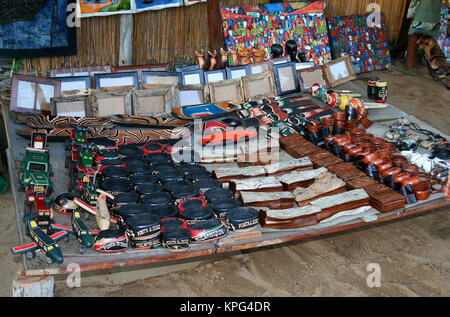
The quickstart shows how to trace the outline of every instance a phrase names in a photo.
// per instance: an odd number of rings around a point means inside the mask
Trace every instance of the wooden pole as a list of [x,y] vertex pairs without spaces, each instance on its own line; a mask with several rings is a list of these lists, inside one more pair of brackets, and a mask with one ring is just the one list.
[[[209,31],[209,45],[210,51],[216,50],[219,54],[220,48],[224,48],[224,39],[222,31],[220,14],[219,7],[219,0],[208,0],[207,3],[207,11]],[[217,68],[222,68],[220,58],[217,58],[218,62]]]
[[131,65],[133,58],[132,54],[133,54],[133,14],[125,14],[120,16],[120,38],[119,61],[118,65]]

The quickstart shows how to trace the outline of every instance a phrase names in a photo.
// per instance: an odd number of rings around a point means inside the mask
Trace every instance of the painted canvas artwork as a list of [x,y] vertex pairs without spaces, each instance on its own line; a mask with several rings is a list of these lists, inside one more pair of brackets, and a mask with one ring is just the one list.
[[367,22],[367,15],[360,15],[344,16],[328,18],[328,24],[331,50],[334,60],[349,54],[353,67],[355,73],[361,73],[385,69],[391,67],[391,60],[388,46],[387,35],[384,22],[384,14],[380,15],[380,24],[370,28]]
[[0,57],[7,57],[51,56],[66,55],[75,55],[77,51],[76,46],[76,27],[69,28],[67,24],[67,6],[70,0],[13,0],[9,1],[0,1]]
[[444,55],[446,56],[448,62],[450,63],[450,34],[449,23],[450,17],[449,10],[450,12],[450,7],[442,6],[441,10],[440,33],[438,37],[436,37],[436,39],[440,46]]
[[253,5],[227,6],[220,7],[221,18],[225,42],[227,49],[236,50],[242,47],[255,49],[266,48],[266,60],[270,55],[270,47],[274,44],[279,44],[284,47],[285,42],[289,40],[294,40],[298,45],[298,51],[304,54],[307,62],[314,62],[315,65],[321,65],[331,60],[331,52],[329,44],[326,21],[324,14],[324,5],[322,0],[316,1],[308,1],[273,3]]

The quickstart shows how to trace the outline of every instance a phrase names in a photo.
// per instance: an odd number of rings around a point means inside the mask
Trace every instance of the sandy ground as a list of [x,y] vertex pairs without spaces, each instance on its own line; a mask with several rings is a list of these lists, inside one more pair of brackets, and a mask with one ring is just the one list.
[[[231,254],[171,263],[85,273],[81,275],[81,288],[68,288],[65,275],[56,277],[54,296],[202,296],[416,296],[450,296],[450,207],[444,207],[421,215],[370,227],[321,237]],[[442,85],[431,80],[424,67],[420,66],[412,71],[405,71],[401,64],[395,64],[392,70],[376,72],[376,76],[388,81],[390,103],[430,124],[446,134],[450,134],[450,106],[448,102],[450,94]],[[11,192],[0,196],[0,236],[3,242],[0,246],[1,265],[0,296],[11,296],[11,283],[20,269],[19,257],[12,257],[8,248],[17,245],[18,240]],[[374,264],[379,267],[381,274],[380,287],[369,287],[367,281],[369,274],[374,272],[367,267]],[[365,87],[368,73],[358,77],[357,83]]]

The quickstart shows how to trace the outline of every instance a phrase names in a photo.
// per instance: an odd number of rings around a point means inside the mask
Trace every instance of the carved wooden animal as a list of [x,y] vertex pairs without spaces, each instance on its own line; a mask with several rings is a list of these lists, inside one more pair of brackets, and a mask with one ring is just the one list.
[[239,65],[239,60],[237,50],[234,49],[230,49],[230,54],[231,52],[233,62],[233,66]]
[[202,51],[196,51],[196,56],[198,60],[198,64],[200,69],[203,70],[205,68],[204,51],[205,50],[200,50]]
[[249,47],[240,46],[237,53],[239,56],[241,65],[247,65],[252,63],[253,48]]
[[216,50],[212,51],[214,52],[208,51],[208,55],[210,56],[210,65],[209,69],[210,71],[215,69],[217,65],[217,59],[216,61],[217,52]]
[[231,53],[230,49],[229,48],[226,52],[223,48],[220,48],[221,60],[221,62],[223,66],[224,67],[228,66],[228,58]]
[[262,62],[265,60],[266,56],[266,52],[264,47],[262,47],[253,50],[253,59],[255,63]]

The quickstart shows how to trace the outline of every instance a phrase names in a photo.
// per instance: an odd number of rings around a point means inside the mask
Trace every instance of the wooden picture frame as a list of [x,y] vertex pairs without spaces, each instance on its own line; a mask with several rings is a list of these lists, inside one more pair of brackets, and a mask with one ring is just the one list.
[[325,76],[323,72],[323,68],[321,66],[317,67],[314,67],[302,69],[297,69],[297,75],[301,91],[303,93],[307,92],[311,93],[311,86],[316,83],[320,84],[324,88],[329,88],[329,85]]
[[154,71],[143,71],[141,74],[141,84],[160,85],[172,85],[174,86],[181,85],[181,73],[179,72],[174,72],[166,71],[168,72]]
[[199,69],[198,70],[194,70],[186,71],[181,72],[181,84],[182,86],[189,85],[196,85],[203,84],[205,83],[204,78],[204,71]]
[[244,76],[246,76],[250,75],[250,72],[249,65],[238,65],[240,66],[236,66],[226,67],[227,80],[228,79],[238,79]]
[[139,79],[137,70],[130,72],[106,73],[94,74],[95,89],[114,87],[133,86],[137,89],[139,88]]
[[85,95],[77,95],[79,96],[59,97],[53,97],[51,100],[51,115],[56,116],[61,116],[84,117],[91,117],[92,113],[91,106],[89,100],[89,96]]
[[179,66],[175,67],[175,71],[177,72],[181,72],[192,71],[198,70],[200,69],[198,64],[193,64],[195,65]]
[[154,116],[169,115],[173,109],[177,107],[176,98],[176,86],[170,85],[159,85],[143,84],[142,89],[132,91],[132,111],[133,115],[143,115]]
[[117,114],[123,114],[132,115],[132,90],[118,90],[105,92],[103,91],[94,90],[91,94],[92,117],[105,117]]
[[296,70],[298,70],[310,68],[315,67],[315,63],[313,62],[299,62],[301,63],[296,63]]
[[273,68],[273,64],[274,65],[280,64],[287,63],[291,62],[290,56],[289,55],[278,57],[277,58],[273,58],[269,60]]
[[11,88],[10,109],[11,111],[26,112],[40,114],[51,114],[51,98],[60,96],[61,90],[61,81],[18,74],[13,74],[11,82]]
[[287,63],[275,64],[273,65],[273,69],[277,90],[278,95],[284,95],[292,93],[298,92],[299,86],[295,64],[295,62],[285,62]]
[[257,100],[268,97],[272,97],[277,96],[277,89],[273,72],[271,70],[266,72],[260,73],[243,77],[242,76],[242,81],[244,93],[245,101]]
[[189,106],[206,104],[210,103],[209,86],[205,84],[198,85],[190,85],[178,86],[175,91],[175,94],[177,107],[182,107]]
[[266,72],[271,71],[273,70],[272,65],[272,63],[268,60],[269,61],[260,62],[247,65],[249,66],[249,75],[252,75]]
[[89,76],[72,76],[68,77],[55,77],[50,79],[52,79],[61,81],[61,92],[67,91],[91,89],[91,77]]
[[111,67],[109,66],[90,66],[88,67],[65,68],[61,68],[55,69],[50,70],[50,77],[59,77],[80,76],[93,76],[94,74],[103,73],[111,73],[112,71]]
[[113,66],[112,68],[113,72],[125,72],[136,71],[138,74],[138,80],[140,84],[142,81],[142,72],[145,71],[168,71],[169,67],[169,66],[168,62],[164,64],[155,64],[137,65],[133,65]]
[[245,97],[241,78],[238,79],[230,79],[222,81],[217,82],[209,83],[209,89],[210,99],[211,103],[219,103],[223,102],[234,103],[245,103]]
[[216,70],[206,71],[204,73],[205,82],[206,84],[219,81],[226,80],[227,78],[226,70],[224,69],[220,69]]
[[354,72],[352,64],[348,55],[346,55],[323,65],[323,71],[328,84],[331,89],[336,86],[357,78]]
[[169,63],[162,63],[158,64],[154,64],[136,65],[131,65],[113,66],[112,68],[112,72],[119,72],[140,71],[168,71],[169,67]]

